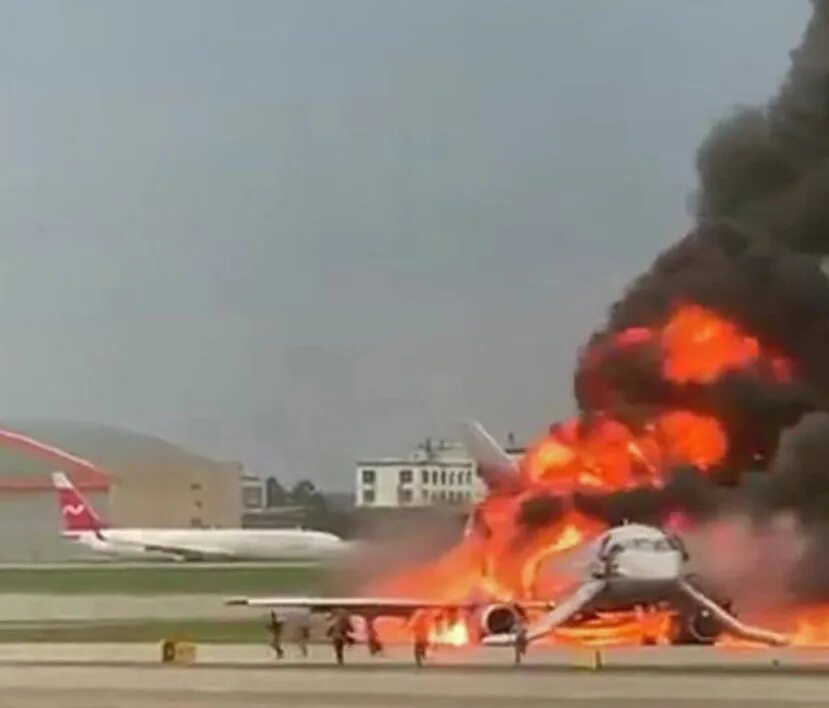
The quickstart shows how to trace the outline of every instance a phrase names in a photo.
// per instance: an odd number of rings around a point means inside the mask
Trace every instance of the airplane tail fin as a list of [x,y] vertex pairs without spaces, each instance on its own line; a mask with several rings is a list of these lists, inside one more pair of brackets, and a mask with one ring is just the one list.
[[63,532],[77,533],[83,531],[100,531],[105,526],[92,507],[64,473],[55,471],[52,475],[52,482],[57,492],[59,507],[63,523]]
[[498,444],[495,440],[483,427],[480,423],[473,421],[462,423],[461,433],[463,442],[468,452],[478,465],[478,473],[489,489],[502,488],[511,484],[518,475],[518,465]]

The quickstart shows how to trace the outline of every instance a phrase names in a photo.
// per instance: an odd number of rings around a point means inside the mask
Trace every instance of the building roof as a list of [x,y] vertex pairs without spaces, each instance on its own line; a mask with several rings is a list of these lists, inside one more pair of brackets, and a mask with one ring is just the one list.
[[49,473],[57,470],[66,471],[80,488],[88,490],[107,490],[111,475],[131,474],[145,466],[172,462],[182,466],[212,464],[216,463],[160,438],[110,426],[61,420],[0,420],[0,491],[40,491],[51,487]]

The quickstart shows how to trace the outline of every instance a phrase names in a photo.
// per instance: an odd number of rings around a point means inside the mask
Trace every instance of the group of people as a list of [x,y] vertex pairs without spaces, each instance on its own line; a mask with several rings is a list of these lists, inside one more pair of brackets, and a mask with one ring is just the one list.
[[[285,654],[282,643],[285,621],[275,612],[271,612],[268,621],[267,627],[270,638],[269,644],[274,652],[277,659],[283,659]],[[310,624],[307,620],[297,623],[296,642],[300,656],[304,658],[308,657],[308,645],[310,638]]]
[[[343,610],[337,610],[329,616],[326,628],[326,635],[330,640],[335,653],[337,663],[342,665],[344,661],[346,648],[355,644],[353,623],[348,613]],[[270,645],[274,652],[277,659],[281,659],[285,656],[282,644],[284,628],[284,620],[275,612],[271,612],[267,626],[270,637]],[[383,646],[376,631],[373,618],[366,618],[366,635],[368,650],[373,657],[383,653]],[[306,618],[298,623],[296,641],[299,650],[299,654],[303,659],[308,657],[308,643],[310,639],[310,622]]]
[[[338,610],[331,613],[327,620],[326,635],[331,642],[338,666],[344,664],[346,648],[355,644],[353,623],[349,614],[344,610]],[[411,624],[415,662],[419,667],[425,661],[429,644],[429,634],[430,622],[426,613],[418,612],[412,617]],[[270,645],[277,659],[281,659],[285,656],[282,644],[284,621],[276,612],[270,612],[268,627],[270,638]],[[308,643],[310,639],[310,623],[307,617],[297,625],[296,641],[300,657],[308,658]],[[366,641],[371,656],[382,654],[383,646],[376,631],[374,619],[369,617],[366,621]],[[515,664],[520,664],[528,646],[528,640],[525,626],[520,626],[516,634],[514,644]]]

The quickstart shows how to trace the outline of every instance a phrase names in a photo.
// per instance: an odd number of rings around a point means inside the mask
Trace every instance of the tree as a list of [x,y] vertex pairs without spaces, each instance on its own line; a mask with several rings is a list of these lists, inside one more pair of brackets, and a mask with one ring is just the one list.
[[295,484],[290,493],[290,497],[293,503],[317,510],[323,510],[327,509],[327,503],[324,497],[310,480],[304,479]]
[[272,508],[284,505],[288,501],[288,495],[285,490],[276,477],[271,476],[266,479],[265,500],[265,507]]

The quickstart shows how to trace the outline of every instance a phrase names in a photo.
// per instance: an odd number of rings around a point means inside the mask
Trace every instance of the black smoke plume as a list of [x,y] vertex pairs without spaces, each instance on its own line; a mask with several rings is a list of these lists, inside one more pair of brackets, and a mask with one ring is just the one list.
[[[729,453],[724,468],[767,468],[774,456],[781,432],[809,413],[829,408],[829,280],[821,269],[821,256],[829,254],[829,0],[813,0],[813,15],[799,47],[791,53],[792,64],[780,91],[767,106],[741,109],[715,126],[698,151],[699,192],[696,196],[697,225],[686,237],[657,257],[649,271],[635,281],[611,309],[606,326],[592,337],[580,361],[573,386],[580,410],[587,417],[601,411],[634,426],[659,411],[682,408],[716,416],[724,425],[729,439]],[[694,303],[718,313],[758,339],[765,349],[781,354],[793,362],[793,376],[787,381],[755,368],[729,372],[709,384],[679,384],[664,379],[657,356],[646,346],[608,346],[614,336],[631,327],[650,327],[663,325],[677,305]],[[822,507],[829,520],[828,502]]]

